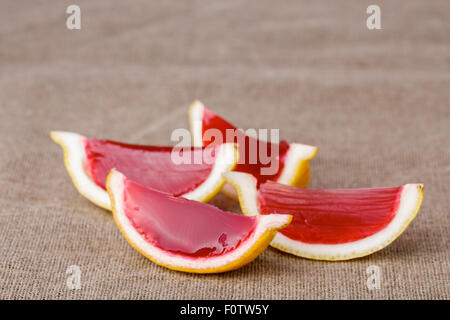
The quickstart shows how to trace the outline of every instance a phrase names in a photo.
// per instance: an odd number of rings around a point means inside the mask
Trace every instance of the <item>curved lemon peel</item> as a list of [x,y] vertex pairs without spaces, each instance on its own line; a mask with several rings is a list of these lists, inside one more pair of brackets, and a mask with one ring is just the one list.
[[216,273],[221,273],[237,269],[251,262],[268,247],[279,229],[286,227],[292,220],[292,216],[288,215],[278,215],[286,217],[284,223],[278,225],[274,228],[268,228],[253,244],[243,255],[227,264],[214,268],[194,268],[175,266],[166,263],[147,253],[132,240],[123,226],[119,218],[118,219],[119,212],[116,206],[117,201],[116,196],[112,190],[112,186],[111,182],[114,176],[121,175],[117,170],[112,169],[107,178],[106,186],[108,194],[111,200],[113,216],[114,220],[120,231],[130,245],[149,260],[159,265],[169,269],[182,272],[207,274]]
[[[279,233],[275,237],[271,244],[271,246],[285,252],[305,258],[316,260],[338,261],[347,260],[363,257],[371,254],[384,248],[390,244],[402,234],[417,215],[423,200],[424,194],[424,184],[407,184],[402,191],[402,198],[407,196],[406,192],[411,192],[414,187],[417,192],[417,197],[413,209],[408,213],[407,218],[401,225],[387,240],[375,245],[370,249],[359,253],[355,252],[348,254],[312,254],[308,251],[296,249],[283,245],[285,236]],[[248,174],[237,172],[229,172],[224,174],[226,181],[236,189],[238,195],[241,208],[244,215],[251,216],[260,215],[257,200],[256,179],[252,176]],[[339,245],[327,245],[331,248],[333,246],[340,246]],[[396,209],[398,214],[400,209]],[[407,199],[402,200],[407,202]],[[393,222],[391,222],[386,228]]]
[[[92,202],[98,206],[103,208],[107,210],[111,210],[110,205],[104,202],[98,200],[97,198],[93,197],[91,193],[84,191],[86,190],[80,186],[79,179],[73,169],[74,164],[71,164],[69,159],[71,158],[73,150],[65,140],[61,137],[61,133],[65,133],[66,132],[52,131],[51,130],[50,135],[51,139],[62,147],[64,156],[64,163],[66,170],[71,178],[72,182],[79,193]],[[79,136],[80,140],[85,137]]]
[[[80,194],[95,204],[107,210],[111,211],[110,200],[105,190],[97,185],[88,175],[84,169],[84,163],[86,156],[84,152],[84,140],[88,138],[76,133],[60,131],[51,131],[50,136],[52,140],[61,146],[63,150],[65,167],[71,178],[73,184]],[[235,168],[239,158],[238,150],[236,144],[226,143],[221,145],[218,156],[208,177],[198,186],[193,190],[181,196],[195,201],[206,202],[212,199],[221,189],[225,181],[221,173],[233,170]],[[198,191],[203,189],[203,193]]]
[[[279,176],[276,182],[297,187],[306,188],[309,184],[311,178],[309,160],[313,159],[316,155],[318,150],[317,147],[296,143],[291,143],[286,158],[284,168],[280,171]],[[194,100],[189,107],[189,124],[191,135],[192,145],[198,147],[203,145],[202,134],[202,124],[203,112],[205,108],[204,104],[198,100]],[[239,200],[235,190],[229,184],[225,183],[222,188],[222,193],[234,200]]]

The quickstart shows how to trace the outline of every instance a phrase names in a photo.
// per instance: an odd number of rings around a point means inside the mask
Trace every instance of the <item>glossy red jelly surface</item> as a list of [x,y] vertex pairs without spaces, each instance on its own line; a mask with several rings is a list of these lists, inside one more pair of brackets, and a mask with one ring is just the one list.
[[277,213],[282,214],[291,214],[293,218],[292,223],[279,232],[291,239],[313,244],[337,244],[351,242],[365,238],[374,234],[383,229],[392,221],[398,208],[403,187],[363,189],[338,189],[320,190],[304,189],[287,186],[272,182],[261,184],[258,197],[261,214]]
[[[172,147],[146,146],[134,145],[115,142],[106,140],[90,139],[86,139],[85,144],[86,158],[85,169],[90,177],[94,180],[96,184],[105,189],[106,179],[111,169],[115,168],[131,179],[143,185],[178,196],[194,190],[199,185],[207,178],[211,171],[213,166],[211,158],[216,157],[216,152],[203,152],[202,148],[189,149],[181,152],[189,152],[193,164],[177,164],[171,160]],[[195,157],[198,158],[200,152],[200,160],[202,155],[209,156],[203,161],[199,164],[194,163]]]
[[[205,135],[205,132],[209,129],[218,129],[222,134],[224,142],[230,142],[239,143],[239,153],[240,157],[239,162],[236,167],[235,171],[250,173],[257,178],[258,184],[270,180],[276,180],[279,176],[284,166],[285,158],[289,148],[289,144],[285,141],[282,141],[278,144],[264,142],[260,142],[254,138],[245,135],[243,131],[237,131],[236,134],[231,141],[224,141],[227,139],[226,130],[229,129],[236,130],[236,127],[204,107],[202,122],[203,145],[208,145],[214,142],[213,138],[211,142]],[[261,168],[270,167],[272,161],[278,162],[278,170],[272,175],[261,174]],[[263,153],[270,157],[270,162],[260,157],[260,143],[267,149]],[[256,146],[256,150],[252,149],[252,156],[257,155],[256,159],[251,158],[250,150],[251,146]],[[278,155],[272,153],[272,149],[279,148]],[[245,162],[243,162],[243,155],[245,155]],[[245,140],[245,143],[240,142]]]
[[257,222],[255,217],[249,217],[222,211],[213,206],[195,201],[174,197],[140,185],[128,179],[124,179],[124,209],[126,215],[136,230],[150,243],[164,250],[174,253],[192,257],[206,257],[224,254],[236,248],[254,232]]

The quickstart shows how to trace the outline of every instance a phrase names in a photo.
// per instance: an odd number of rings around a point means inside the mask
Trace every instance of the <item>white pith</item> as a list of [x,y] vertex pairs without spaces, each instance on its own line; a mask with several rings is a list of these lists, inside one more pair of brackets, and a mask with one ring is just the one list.
[[190,126],[192,145],[195,147],[203,147],[202,132],[202,120],[203,116],[204,106],[200,101],[196,100],[191,104],[189,116]]
[[[423,185],[419,184],[406,184],[402,191],[400,203],[394,218],[384,229],[370,236],[363,239],[348,243],[328,245],[329,244],[311,244],[291,239],[284,235],[278,232],[270,245],[283,251],[291,253],[302,257],[323,260],[345,260],[368,255],[385,247],[401,234],[416,215],[422,198]],[[235,186],[238,192],[241,208],[245,215],[253,216],[260,214],[257,199],[258,192],[256,188],[256,179],[249,174],[237,172],[229,172],[224,174],[226,181]]]
[[[85,141],[87,138],[76,133],[59,131],[52,131],[52,138],[65,149],[65,163],[73,182],[80,193],[94,203],[106,209],[111,210],[111,205],[110,200],[106,191],[95,183],[86,172],[84,168],[84,164],[86,159],[85,146]],[[219,147],[216,159],[210,174],[197,188],[181,196],[193,200],[206,201],[217,192],[224,181],[222,174],[234,168],[236,160],[236,148],[234,144],[230,143],[226,143]]]
[[301,162],[307,160],[311,159],[315,155],[317,151],[317,147],[296,143],[290,143],[289,147],[285,162],[284,167],[281,173],[276,182],[283,184],[290,185],[292,184],[292,180],[295,176]]
[[[292,186],[293,180],[297,173],[299,167],[303,161],[308,160],[314,157],[317,151],[317,147],[298,143],[291,143],[287,152],[283,169],[276,182]],[[203,145],[202,132],[203,132],[202,123],[203,115],[205,107],[202,102],[196,100],[191,104],[189,114],[190,127],[193,144],[193,146],[198,147]],[[232,198],[238,200],[238,196],[236,190],[229,183],[225,183],[222,189],[223,193]],[[256,135],[251,137],[259,139]]]
[[184,270],[188,269],[193,270],[198,270],[217,269],[239,260],[243,255],[247,253],[258,240],[262,236],[268,231],[272,230],[276,230],[290,222],[290,215],[270,215],[258,217],[256,228],[249,237],[236,248],[222,255],[210,257],[191,257],[173,253],[161,249],[146,241],[130,222],[125,213],[123,200],[124,190],[124,182],[125,176],[113,169],[108,180],[108,189],[114,200],[114,214],[116,222],[124,235],[139,251],[152,260],[160,264],[170,268]]
[[84,169],[84,165],[86,157],[85,148],[85,137],[76,133],[59,131],[54,131],[52,134],[53,139],[57,142],[62,145],[66,152],[65,156],[66,168],[69,172],[76,187],[81,194],[94,203],[106,209],[111,210],[110,200],[106,191],[95,183],[88,175]]
[[232,143],[224,143],[219,148],[218,154],[211,172],[205,181],[192,191],[183,195],[186,198],[192,200],[202,201],[210,194],[212,190],[217,190],[224,181],[223,177],[223,173],[227,172],[233,169],[235,165],[236,161],[236,146]]

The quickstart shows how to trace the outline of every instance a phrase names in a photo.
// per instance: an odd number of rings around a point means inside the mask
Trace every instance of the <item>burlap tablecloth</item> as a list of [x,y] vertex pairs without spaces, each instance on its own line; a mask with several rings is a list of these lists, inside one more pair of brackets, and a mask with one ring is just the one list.
[[[382,9],[382,30],[369,31],[365,25],[368,1],[152,1],[35,1],[0,1],[0,299],[76,299],[80,298],[245,299],[370,299],[449,298],[450,83],[450,1],[376,1]],[[194,275],[175,272],[158,266],[143,257],[124,240],[108,212],[95,206],[78,194],[64,169],[61,149],[47,136],[51,129],[75,131],[85,135],[138,143],[169,144],[171,130],[187,126],[187,107],[194,98],[202,99],[206,105],[242,128],[281,128],[281,138],[319,146],[318,156],[311,162],[313,188],[393,186],[411,182],[425,183],[425,198],[420,213],[404,234],[389,247],[368,257],[348,262],[318,262],[291,256],[270,248],[249,265],[233,272],[217,275]],[[74,2],[82,9],[82,29],[71,31],[66,28],[66,7]],[[75,264],[81,269],[81,290],[68,290],[66,269]],[[377,264],[382,272],[380,290],[368,290],[366,269]],[[239,205],[219,194],[212,203],[224,209],[239,212]]]

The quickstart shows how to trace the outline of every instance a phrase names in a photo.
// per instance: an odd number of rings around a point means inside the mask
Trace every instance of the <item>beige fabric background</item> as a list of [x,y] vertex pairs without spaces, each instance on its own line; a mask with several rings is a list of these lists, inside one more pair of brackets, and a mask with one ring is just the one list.
[[[77,299],[81,298],[194,299],[446,299],[450,298],[449,277],[450,87],[450,3],[446,1],[376,1],[382,8],[382,30],[370,31],[365,27],[366,7],[374,1],[122,1],[2,1],[0,7],[0,299]],[[269,249],[251,264],[237,271],[218,275],[190,275],[167,270],[148,261],[126,243],[107,212],[93,205],[76,192],[63,166],[61,149],[47,136],[51,129],[76,131],[86,135],[139,143],[168,144],[172,129],[187,126],[187,107],[194,98],[200,98],[211,108],[243,128],[281,128],[281,138],[319,146],[318,156],[312,162],[312,188],[389,186],[413,182],[425,182],[425,199],[419,215],[404,234],[385,250],[359,260],[330,263],[305,260]],[[82,7],[82,31],[68,31],[65,26],[65,8],[74,2]],[[66,270],[71,264],[81,267],[81,290],[71,291],[66,288]],[[368,291],[366,267],[376,264],[382,269],[381,290]],[[212,202],[223,209],[239,212],[239,206],[219,194]]]

